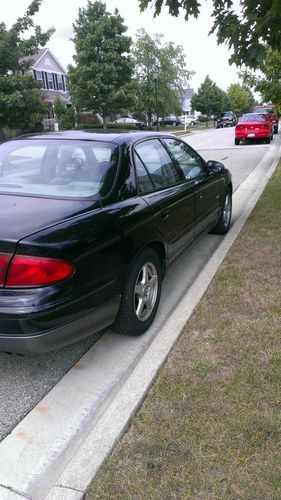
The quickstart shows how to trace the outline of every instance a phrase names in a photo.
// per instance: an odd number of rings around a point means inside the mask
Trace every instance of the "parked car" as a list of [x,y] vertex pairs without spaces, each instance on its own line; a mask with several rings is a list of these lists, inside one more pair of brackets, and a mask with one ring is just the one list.
[[218,128],[222,128],[231,126],[235,126],[237,122],[237,117],[235,113],[231,111],[228,111],[221,113],[220,117],[217,118],[217,123],[216,127]]
[[247,113],[242,116],[236,126],[235,131],[235,144],[239,145],[240,141],[244,139],[256,140],[257,139],[264,139],[268,145],[273,138],[273,128],[272,123],[268,114],[262,113]]
[[0,145],[0,197],[1,229],[0,254],[0,350],[14,352],[44,352],[75,342],[113,323],[119,332],[134,336],[142,334],[153,322],[160,299],[162,282],[168,265],[197,237],[210,230],[218,234],[225,234],[229,229],[231,218],[232,183],[229,171],[218,161],[205,161],[194,149],[172,135],[143,132],[111,133],[71,132],[33,134],[17,138]]
[[279,121],[277,117],[274,113],[274,109],[272,104],[270,105],[262,105],[256,106],[253,108],[253,112],[264,113],[268,114],[272,123],[273,128],[274,130],[274,134],[277,134],[278,132],[279,125]]
[[180,118],[180,122],[181,124],[194,125],[197,123],[198,123],[198,118],[194,115],[182,115]]
[[120,124],[128,124],[133,125],[137,128],[141,130],[146,128],[146,126],[147,126],[145,122],[137,119],[132,118],[132,117],[125,116],[115,120],[115,122],[113,123]]
[[[174,115],[170,115],[163,118],[159,118],[158,121],[160,125],[169,125],[178,126],[180,123],[180,118]],[[157,124],[157,122],[153,123],[156,124]]]

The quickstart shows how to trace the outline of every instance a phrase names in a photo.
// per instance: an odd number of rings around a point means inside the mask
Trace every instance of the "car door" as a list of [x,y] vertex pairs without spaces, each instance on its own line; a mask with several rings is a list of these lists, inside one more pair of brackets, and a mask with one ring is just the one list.
[[195,236],[205,231],[213,226],[217,219],[220,210],[221,200],[221,195],[220,180],[218,176],[209,172],[205,162],[197,152],[184,142],[173,138],[165,138],[163,140],[167,146],[173,157],[181,169],[189,186],[189,193],[193,192],[195,199],[195,209],[196,217]]
[[134,146],[134,161],[138,183],[139,192],[151,209],[154,223],[163,236],[166,242],[168,258],[173,258],[185,246],[194,239],[195,215],[195,201],[193,191],[193,187],[186,182],[182,171],[172,159],[165,147],[158,138],[150,138],[152,139],[143,140]]

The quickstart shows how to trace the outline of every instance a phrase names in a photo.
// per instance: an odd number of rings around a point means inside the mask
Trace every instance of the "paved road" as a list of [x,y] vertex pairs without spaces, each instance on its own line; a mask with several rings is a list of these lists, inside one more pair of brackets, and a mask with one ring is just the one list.
[[[50,390],[88,349],[96,340],[98,336],[96,335],[91,338],[77,344],[60,350],[56,352],[43,355],[33,355],[19,356],[0,353],[0,439],[4,438],[13,428]],[[233,146],[233,129],[218,129],[186,137],[187,142],[199,150],[204,158],[223,161],[233,172],[235,190],[243,180],[253,170],[270,146],[261,145],[241,146]],[[177,276],[181,274],[181,267],[184,261],[184,266],[191,262],[194,275],[189,278],[194,279],[195,274],[200,271],[205,262],[204,245],[201,241],[190,251],[183,256],[182,263],[172,268],[164,286],[162,304],[165,304],[165,297],[173,294],[175,304],[182,292],[177,286]],[[214,250],[218,243],[214,236],[208,235],[209,246]],[[163,309],[159,309],[159,322],[164,313]]]

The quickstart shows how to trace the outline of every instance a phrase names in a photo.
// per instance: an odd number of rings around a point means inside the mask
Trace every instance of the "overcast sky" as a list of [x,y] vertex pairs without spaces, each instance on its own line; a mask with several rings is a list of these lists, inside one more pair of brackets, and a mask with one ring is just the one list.
[[[187,69],[195,71],[195,75],[189,83],[196,91],[207,75],[221,88],[226,91],[230,84],[238,82],[238,70],[236,66],[229,66],[228,61],[230,54],[225,46],[217,46],[216,37],[208,35],[212,22],[210,17],[212,0],[202,0],[203,8],[199,19],[185,22],[183,16],[176,18],[169,15],[166,9],[157,18],[153,18],[153,12],[150,8],[145,13],[140,13],[137,0],[106,0],[107,10],[113,13],[116,7],[124,19],[125,24],[128,28],[128,33],[134,40],[134,35],[138,29],[143,28],[149,33],[163,33],[167,41],[172,41],[178,45],[182,45],[186,54]],[[87,6],[87,0],[43,0],[39,13],[34,17],[36,24],[40,25],[44,30],[53,26],[56,31],[48,43],[50,49],[65,68],[71,63],[74,50],[74,45],[70,40],[73,35],[72,24],[77,18],[79,7]],[[0,0],[0,19],[9,27],[24,13],[31,0]]]

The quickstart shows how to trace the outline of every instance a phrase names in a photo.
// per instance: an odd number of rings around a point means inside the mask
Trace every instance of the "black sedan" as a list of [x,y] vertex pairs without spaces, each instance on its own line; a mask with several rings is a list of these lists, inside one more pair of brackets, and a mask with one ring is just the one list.
[[229,229],[231,217],[232,184],[230,174],[220,162],[212,161],[206,162],[187,144],[171,135],[145,132],[115,133],[92,133],[82,131],[49,133],[24,136],[0,145],[0,206],[1,210],[0,271],[0,349],[12,352],[44,352],[75,342],[113,323],[119,332],[134,336],[142,334],[151,324],[156,314],[160,298],[162,281],[167,267],[195,238],[209,230],[222,235]]
[[[170,115],[163,118],[158,118],[158,121],[159,125],[163,126],[167,125],[171,125],[176,126],[180,125],[180,118],[174,115]],[[156,125],[157,123],[157,121],[153,123]]]

